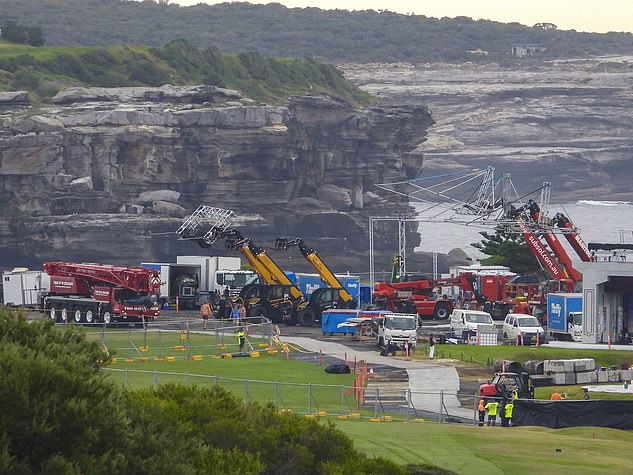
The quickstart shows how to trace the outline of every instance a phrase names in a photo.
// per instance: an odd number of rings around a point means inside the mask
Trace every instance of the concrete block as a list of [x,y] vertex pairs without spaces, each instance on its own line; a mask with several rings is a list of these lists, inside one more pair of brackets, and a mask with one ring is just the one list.
[[565,373],[565,383],[563,384],[569,385],[573,385],[577,384],[576,379],[576,373],[570,372],[572,373]]
[[573,360],[544,360],[544,374],[559,373],[574,372],[574,364]]
[[564,385],[565,383],[565,373],[551,373],[551,379],[552,385]]
[[608,372],[606,371],[598,371],[596,372],[597,376],[597,382],[601,383],[606,382],[608,382]]
[[620,381],[629,381],[632,379],[632,375],[633,371],[630,369],[626,369],[628,370],[620,370]]
[[620,378],[620,370],[607,370],[607,377],[608,377],[607,381],[610,382],[619,382]]
[[596,365],[595,364],[595,359],[586,358],[582,359],[574,359],[574,366],[575,372],[582,372],[591,371],[595,370]]
[[595,371],[587,371],[589,372],[584,372],[576,373],[576,384],[582,384],[593,383],[597,382],[597,375]]

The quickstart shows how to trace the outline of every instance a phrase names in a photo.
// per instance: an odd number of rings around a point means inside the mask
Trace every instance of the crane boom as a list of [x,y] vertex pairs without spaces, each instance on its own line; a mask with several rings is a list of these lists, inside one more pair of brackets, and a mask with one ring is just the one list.
[[253,268],[262,278],[266,284],[273,285],[286,285],[290,286],[290,294],[295,299],[306,299],[301,291],[287,276],[283,271],[270,257],[263,248],[256,246],[250,238],[244,238],[236,227],[224,233],[227,240],[227,247],[234,249],[238,249],[247,259]]
[[561,265],[568,278],[572,280],[574,284],[582,279],[582,274],[574,268],[571,259],[556,236],[556,235],[550,232],[546,232],[543,236]]
[[557,213],[552,220],[554,225],[562,229],[565,229],[571,231],[564,233],[565,237],[582,261],[587,262],[592,261],[592,255],[587,245],[578,233],[575,227],[569,218],[562,213]]
[[300,251],[306,260],[308,260],[317,271],[322,281],[329,287],[339,289],[339,297],[346,303],[351,302],[354,300],[353,296],[349,293],[335,275],[322,260],[314,249],[306,246],[302,238],[296,238],[292,239],[284,238],[277,238],[275,245],[275,249],[286,249],[290,246],[295,246],[299,247]]
[[52,276],[60,276],[80,278],[94,285],[102,285],[125,288],[138,292],[143,291],[153,293],[158,293],[160,289],[160,279],[156,271],[144,268],[127,268],[103,265],[69,263],[61,262],[45,262],[43,266],[45,271]]
[[561,279],[565,278],[563,272],[535,234],[519,219],[517,223],[519,231],[523,237],[533,253],[554,279]]

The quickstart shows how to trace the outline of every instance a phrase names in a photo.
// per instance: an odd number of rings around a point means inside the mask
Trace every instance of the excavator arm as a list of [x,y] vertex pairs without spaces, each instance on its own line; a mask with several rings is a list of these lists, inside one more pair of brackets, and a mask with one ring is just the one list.
[[275,245],[275,249],[285,250],[292,246],[297,246],[306,260],[308,260],[318,273],[321,279],[329,288],[339,288],[339,296],[343,302],[351,302],[354,300],[353,296],[349,293],[338,279],[322,260],[314,249],[307,247],[301,238],[287,239],[289,238],[277,238]]

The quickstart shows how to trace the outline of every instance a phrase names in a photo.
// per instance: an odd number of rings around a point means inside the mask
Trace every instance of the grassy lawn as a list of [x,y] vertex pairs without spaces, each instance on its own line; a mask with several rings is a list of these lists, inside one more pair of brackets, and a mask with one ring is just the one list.
[[629,449],[633,441],[633,432],[599,428],[576,428],[555,430],[540,428],[519,427],[515,428],[459,426],[455,425],[428,423],[374,423],[363,421],[337,421],[337,427],[354,439],[355,446],[369,454],[383,456],[405,464],[431,464],[461,474],[483,474],[487,475],[504,474],[581,474],[630,473]]
[[[633,351],[551,348],[544,346],[526,346],[522,347],[510,345],[487,346],[465,345],[436,345],[436,358],[443,358],[456,359],[485,366],[489,366],[496,360],[506,359],[523,363],[530,360],[589,358],[593,358],[597,365],[608,367],[614,365],[619,367],[623,363],[633,364]],[[414,359],[428,360],[428,347],[421,346],[422,351],[418,351],[413,355]]]
[[[549,399],[554,391],[557,391],[561,394],[565,393],[567,395],[567,399],[580,400],[584,398],[584,392],[582,389],[583,386],[599,386],[599,384],[591,383],[592,384],[555,386],[547,387],[539,387],[535,388],[535,399]],[[591,392],[589,397],[593,400],[601,399],[604,400],[633,400],[633,394],[612,393],[602,392]],[[605,385],[620,385],[624,383],[605,383]]]
[[[261,356],[255,358],[249,357],[218,358],[215,354],[237,352],[237,348],[232,342],[227,349],[217,344],[215,335],[191,333],[181,342],[180,332],[134,332],[122,331],[107,333],[103,339],[106,343],[109,351],[116,356],[116,361],[107,369],[110,379],[130,388],[140,388],[160,384],[172,383],[195,384],[201,386],[219,385],[241,397],[263,403],[269,401],[281,407],[290,408],[296,412],[312,412],[325,411],[330,414],[348,414],[357,411],[354,395],[349,389],[353,384],[354,376],[350,374],[329,374],[316,362],[312,364],[285,358],[285,353],[268,354],[265,348],[256,347],[256,339],[251,339],[251,343]],[[192,345],[185,351],[173,350],[182,343]],[[202,355],[200,361],[186,358],[195,355]],[[89,338],[98,339],[99,333],[90,333]],[[147,351],[139,352],[133,348],[147,347]],[[172,361],[159,357],[174,356]]]
[[[198,355],[209,356],[239,352],[239,347],[235,333],[229,331],[225,334],[212,331],[206,332],[188,332],[157,330],[142,331],[144,330],[110,329],[104,333],[96,331],[87,332],[87,339],[100,341],[109,354],[116,358],[134,358],[147,357],[151,358],[173,356],[180,360],[186,356]],[[247,337],[253,351],[265,350],[269,345],[268,339],[262,339],[261,333],[255,332]],[[246,350],[252,350],[247,344]]]

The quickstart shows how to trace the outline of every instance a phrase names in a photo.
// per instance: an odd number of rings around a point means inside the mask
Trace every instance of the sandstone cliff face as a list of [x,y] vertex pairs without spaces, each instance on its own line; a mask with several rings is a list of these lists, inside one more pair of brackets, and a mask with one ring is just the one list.
[[[270,245],[278,235],[301,236],[331,260],[336,271],[367,269],[368,217],[407,212],[407,205],[375,193],[374,183],[415,177],[423,167],[421,153],[411,153],[424,139],[432,118],[423,106],[389,106],[358,109],[339,99],[316,96],[293,97],[285,106],[260,105],[244,99],[235,90],[170,88],[75,89],[58,94],[52,107],[19,114],[4,112],[0,129],[0,195],[3,205],[0,215],[0,266],[25,265],[38,266],[43,260],[75,260],[133,265],[146,260],[173,261],[176,254],[200,253],[194,243],[177,241],[175,234],[158,234],[176,231],[184,216],[201,204],[233,209],[241,218],[237,224],[261,246]],[[385,223],[376,239],[376,246],[384,251],[385,266],[397,247],[397,228]],[[294,254],[293,270],[308,270],[298,253]],[[412,226],[408,244],[412,248],[419,242]],[[226,254],[220,243],[210,252]],[[8,100],[22,97],[10,95]]]

